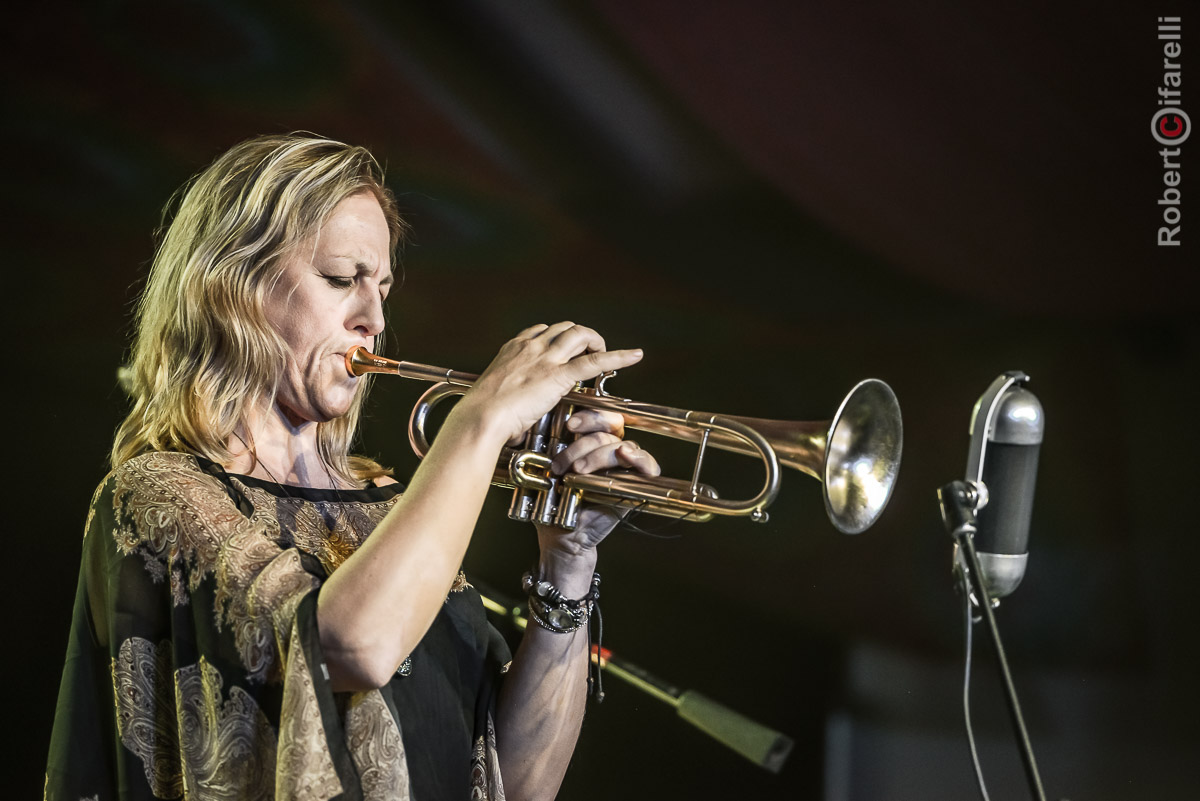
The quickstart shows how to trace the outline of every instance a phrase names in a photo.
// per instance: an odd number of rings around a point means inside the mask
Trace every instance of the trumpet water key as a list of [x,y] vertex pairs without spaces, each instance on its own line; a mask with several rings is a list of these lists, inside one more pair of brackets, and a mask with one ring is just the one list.
[[[899,467],[903,435],[899,406],[891,387],[877,379],[862,380],[844,398],[832,419],[819,422],[767,420],[686,410],[620,398],[605,391],[604,382],[614,374],[604,374],[591,386],[577,386],[529,431],[520,447],[503,449],[492,483],[515,490],[509,517],[574,528],[581,502],[597,502],[674,518],[704,521],[715,515],[745,516],[762,523],[768,519],[767,508],[779,493],[781,464],[821,480],[826,511],[834,527],[845,533],[859,533],[875,523],[890,498]],[[551,458],[567,445],[566,421],[575,408],[601,409],[621,413],[628,428],[697,443],[698,451],[690,479],[642,476],[620,469],[592,475],[550,473]],[[423,458],[430,448],[425,428],[430,410],[450,396],[466,394],[478,375],[376,356],[360,346],[346,353],[346,368],[351,374],[384,373],[435,383],[420,397],[409,418],[409,440],[418,456]],[[715,490],[699,482],[704,456],[708,447],[756,457],[764,464],[764,486],[755,496],[742,500],[721,499]]]

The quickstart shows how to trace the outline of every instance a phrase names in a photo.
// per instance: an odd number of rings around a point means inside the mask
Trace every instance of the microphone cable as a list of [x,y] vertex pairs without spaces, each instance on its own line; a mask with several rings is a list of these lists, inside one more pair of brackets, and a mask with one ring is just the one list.
[[963,706],[965,725],[968,741],[976,777],[983,801],[990,801],[982,771],[972,727],[970,708],[970,682],[972,663],[974,617],[972,613],[972,598],[971,589],[965,573],[966,565],[961,562],[962,556],[958,555],[960,562],[958,571],[961,582],[961,590],[964,602],[965,636],[965,661],[963,691]]

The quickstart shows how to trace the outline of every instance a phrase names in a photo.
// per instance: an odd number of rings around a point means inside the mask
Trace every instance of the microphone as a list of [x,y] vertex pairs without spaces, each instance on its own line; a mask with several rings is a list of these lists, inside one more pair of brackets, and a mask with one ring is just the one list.
[[1031,379],[1021,371],[1009,371],[998,377],[979,399],[972,413],[970,446],[966,478],[977,494],[975,545],[984,581],[990,595],[997,599],[1011,594],[1022,581],[1028,558],[1027,545],[1040,447],[1044,433],[1044,412],[1036,396],[1024,387]]

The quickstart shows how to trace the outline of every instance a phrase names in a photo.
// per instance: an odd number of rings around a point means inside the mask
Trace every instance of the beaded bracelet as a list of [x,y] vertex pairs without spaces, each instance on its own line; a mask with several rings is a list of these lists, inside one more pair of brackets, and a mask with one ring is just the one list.
[[599,597],[600,577],[598,573],[593,573],[591,590],[580,599],[568,599],[551,582],[541,579],[535,579],[532,571],[527,571],[522,578],[522,587],[529,597],[529,612],[534,621],[544,628],[557,633],[570,633],[576,631],[586,625]]
[[[588,634],[588,694],[601,703],[604,698],[599,655],[602,651],[603,623],[599,603],[600,575],[594,571],[590,591],[580,599],[568,599],[549,581],[535,578],[532,569],[522,576],[522,587],[529,597],[529,616],[541,627],[554,633],[570,633],[586,627]],[[593,611],[596,624],[595,644],[593,648],[592,627],[588,625],[591,621]]]

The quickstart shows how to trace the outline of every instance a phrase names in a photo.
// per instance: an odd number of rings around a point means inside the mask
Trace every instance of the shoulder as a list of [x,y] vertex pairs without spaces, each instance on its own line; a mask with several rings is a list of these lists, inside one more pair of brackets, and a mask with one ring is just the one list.
[[124,462],[110,474],[114,493],[118,499],[129,496],[153,496],[166,506],[207,501],[224,495],[221,483],[201,469],[195,457],[190,454],[175,452],[150,452]]
[[195,457],[189,454],[173,452],[153,452],[140,455],[122,464],[114,470],[110,478],[118,544],[127,549],[144,543],[156,552],[213,548],[224,530],[231,530],[246,519],[229,498],[223,485],[218,480],[201,469]]

